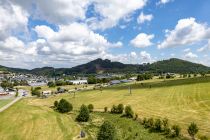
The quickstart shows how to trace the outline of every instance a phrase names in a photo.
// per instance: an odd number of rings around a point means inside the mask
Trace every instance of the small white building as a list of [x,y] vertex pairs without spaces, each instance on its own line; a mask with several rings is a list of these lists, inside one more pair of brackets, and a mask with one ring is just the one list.
[[75,85],[84,84],[88,84],[87,80],[72,80],[68,81],[71,82]]
[[45,95],[51,95],[52,93],[52,91],[50,90],[45,90],[47,91],[43,91],[42,94]]

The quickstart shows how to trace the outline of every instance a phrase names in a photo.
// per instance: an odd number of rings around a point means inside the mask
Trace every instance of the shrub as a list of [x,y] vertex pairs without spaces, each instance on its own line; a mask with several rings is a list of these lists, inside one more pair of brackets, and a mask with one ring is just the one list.
[[172,137],[176,137],[180,136],[181,132],[181,127],[180,129],[179,125],[173,125],[172,128]]
[[117,107],[117,113],[122,114],[124,110],[124,108],[123,104],[119,104]]
[[201,135],[200,140],[209,140],[208,137],[204,136],[202,136]]
[[76,119],[77,121],[82,122],[87,122],[89,119],[89,111],[88,107],[83,104],[80,108],[80,110],[79,114]]
[[72,111],[73,107],[72,104],[71,104],[67,101],[65,99],[61,99],[58,104],[57,106],[57,110],[61,113],[65,113],[71,111]]
[[130,107],[129,105],[125,107],[125,116],[129,118],[133,118],[134,113],[131,107],[131,105]]
[[147,128],[154,128],[154,119],[153,118],[149,118],[147,121]]
[[104,107],[104,112],[107,112],[108,111],[108,107]]
[[97,138],[97,140],[115,140],[116,138],[116,131],[114,125],[108,121],[105,121],[100,128]]
[[160,119],[156,119],[154,125],[154,130],[157,132],[161,132],[162,130],[162,121]]
[[193,122],[189,125],[188,130],[188,132],[190,136],[191,136],[193,140],[195,139],[195,135],[196,135],[199,129],[198,129],[197,125]]
[[51,81],[50,82],[49,81],[47,85],[49,86],[47,87],[55,87],[55,83]]
[[168,119],[166,118],[165,117],[162,121],[163,127],[164,132],[169,126]]
[[89,112],[93,112],[94,106],[91,104],[88,105]]
[[117,112],[117,110],[118,110],[116,105],[113,105],[111,109],[111,113],[113,113],[113,114]]
[[169,127],[168,119],[166,118],[165,117],[162,121],[163,127],[163,131],[166,133],[164,134],[168,134],[167,135],[171,133],[171,129]]
[[54,101],[54,107],[58,108],[57,107],[58,105],[58,101]]

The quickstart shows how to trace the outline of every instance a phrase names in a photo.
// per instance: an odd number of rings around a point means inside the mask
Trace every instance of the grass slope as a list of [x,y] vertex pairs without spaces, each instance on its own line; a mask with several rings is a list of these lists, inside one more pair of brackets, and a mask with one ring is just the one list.
[[[162,118],[167,117],[172,123],[176,123],[182,126],[185,134],[187,134],[186,130],[188,125],[193,121],[198,124],[200,129],[199,133],[204,134],[210,137],[210,123],[208,119],[210,115],[210,79],[204,80],[197,78],[193,79],[189,79],[184,82],[181,80],[174,80],[172,81],[145,83],[146,84],[152,85],[152,88],[142,87],[141,84],[133,84],[132,97],[128,93],[128,86],[117,86],[112,88],[104,89],[101,94],[100,90],[78,92],[75,99],[72,95],[63,95],[63,98],[65,98],[72,102],[75,108],[79,108],[81,104],[87,104],[91,103],[95,106],[96,110],[102,111],[105,106],[111,108],[113,104],[117,104],[122,103],[126,105],[131,105],[135,111],[141,118],[145,117],[149,117]],[[54,99],[49,99],[52,103]],[[160,86],[154,86],[158,84]],[[193,81],[199,82],[197,83]]]
[[62,114],[55,112],[48,106],[44,106],[40,103],[39,105],[38,102],[33,102],[37,100],[35,99],[26,99],[20,101],[11,107],[7,110],[1,113],[0,114],[0,132],[1,140],[35,140],[56,140],[60,139],[63,140],[67,140],[71,139],[76,135],[78,134],[80,129],[76,123],[74,121],[69,115]]
[[4,106],[13,100],[14,99],[0,99],[0,108]]
[[[89,136],[89,140],[96,139],[99,129],[104,120],[109,120],[115,127],[117,134],[117,138],[120,140],[169,140],[169,138],[166,138],[165,135],[158,133],[150,133],[148,129],[143,128],[143,126],[138,123],[138,122],[131,119],[123,118],[125,117],[120,117],[120,115],[114,115],[107,113],[94,113],[90,115],[92,119],[89,124],[84,124],[82,125],[86,132],[88,132]],[[179,140],[182,138],[175,138],[172,140]]]

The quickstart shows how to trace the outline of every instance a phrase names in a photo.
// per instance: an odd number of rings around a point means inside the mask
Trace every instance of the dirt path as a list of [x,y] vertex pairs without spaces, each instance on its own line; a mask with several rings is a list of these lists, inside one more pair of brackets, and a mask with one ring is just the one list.
[[22,97],[18,97],[16,98],[12,101],[1,108],[0,107],[0,112],[2,112],[8,108],[21,99],[22,99]]

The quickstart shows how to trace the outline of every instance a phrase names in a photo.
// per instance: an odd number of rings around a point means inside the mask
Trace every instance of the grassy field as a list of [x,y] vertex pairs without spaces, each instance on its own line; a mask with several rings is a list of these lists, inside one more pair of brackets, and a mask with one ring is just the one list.
[[[206,135],[210,138],[210,123],[209,119],[210,113],[210,77],[205,78],[198,78],[174,80],[169,80],[165,81],[161,80],[153,80],[132,84],[132,95],[129,95],[128,84],[119,85],[111,87],[105,88],[102,91],[98,90],[81,91],[76,93],[76,98],[71,94],[56,95],[45,99],[31,98],[21,101],[0,114],[0,136],[4,139],[70,139],[79,134],[80,127],[74,121],[71,115],[63,115],[53,111],[50,107],[54,101],[64,98],[70,101],[73,105],[75,110],[78,110],[81,104],[94,104],[95,110],[102,111],[105,106],[111,108],[113,104],[123,103],[125,105],[131,105],[133,109],[138,115],[141,118],[146,117],[163,118],[167,117],[170,121],[170,124],[178,124],[182,127],[182,131],[186,136],[187,132],[186,129],[190,122],[194,122],[198,124],[199,129],[199,135]],[[96,113],[96,119],[98,115],[102,118],[108,118],[111,116],[104,116]],[[142,134],[145,130],[141,130]],[[114,118],[109,120],[115,120]]]
[[36,99],[25,99],[18,102],[7,110],[1,113],[0,114],[0,134],[1,140],[59,140],[57,139],[67,140],[71,139],[80,132],[80,127],[74,121],[70,116],[71,115],[61,114],[56,112],[48,106],[43,106],[40,104],[35,103]]
[[14,99],[0,99],[0,108],[4,106],[13,100]]
[[[129,119],[122,117],[119,115],[113,115],[109,113],[94,113],[92,114],[91,115],[91,119],[90,123],[87,124],[87,123],[82,124],[82,128],[87,132],[89,136],[89,140],[96,139],[97,135],[97,133],[104,120],[108,120],[114,125],[117,132],[117,138],[120,140],[170,140],[170,138],[166,138],[165,134],[151,133],[141,125],[137,122],[131,119]],[[181,138],[173,138],[173,140],[181,140]]]
[[[140,118],[147,117],[163,118],[167,117],[172,123],[180,124],[183,130],[183,133],[187,134],[186,130],[188,125],[192,122],[197,123],[200,129],[199,134],[204,134],[210,137],[210,123],[209,119],[210,113],[210,77],[205,78],[200,78],[181,80],[162,81],[154,82],[155,81],[144,83],[143,85],[139,83],[132,85],[132,95],[129,95],[128,85],[117,86],[110,88],[104,89],[101,94],[100,90],[88,91],[82,91],[77,93],[75,98],[73,98],[73,95],[62,95],[62,97],[67,99],[73,104],[75,108],[79,108],[80,104],[87,104],[91,103],[95,106],[96,110],[102,110],[106,106],[110,108],[113,104],[117,104],[122,103],[126,105],[131,105]],[[51,105],[56,98],[50,98],[46,100],[45,104],[51,103]],[[150,84],[152,88],[148,88]]]

